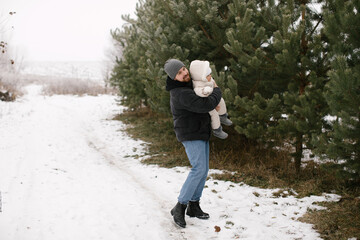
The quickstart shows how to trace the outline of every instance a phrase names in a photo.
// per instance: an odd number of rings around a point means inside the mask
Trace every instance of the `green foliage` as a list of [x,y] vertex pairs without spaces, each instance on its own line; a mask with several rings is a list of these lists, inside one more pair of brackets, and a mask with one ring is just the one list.
[[262,97],[259,93],[255,93],[253,99],[236,97],[236,100],[234,101],[235,105],[240,111],[236,112],[231,111],[233,121],[235,124],[235,130],[240,133],[248,137],[253,139],[257,139],[260,143],[264,144],[268,144],[273,143],[269,146],[273,146],[277,143],[278,137],[276,130],[276,126],[278,122],[281,118],[281,101],[278,95],[274,95],[271,99],[266,99]]
[[[166,76],[162,66],[168,58],[176,58],[184,62],[187,67],[191,61],[197,59],[211,61],[213,76],[221,88],[236,131],[264,148],[290,146],[293,151],[296,170],[300,170],[302,156],[305,149],[324,154],[319,143],[332,142],[353,158],[355,143],[360,143],[349,132],[344,130],[345,126],[356,129],[359,116],[358,98],[349,99],[341,97],[348,91],[358,96],[359,54],[359,20],[357,16],[359,0],[351,1],[321,0],[294,1],[290,0],[197,0],[145,0],[138,3],[136,11],[137,20],[124,17],[127,22],[122,28],[112,31],[112,35],[123,54],[118,57],[111,80],[112,84],[118,87],[124,105],[134,108],[146,106],[157,112],[169,114],[169,94],[165,90]],[[330,125],[324,118],[330,113],[342,120]],[[344,159],[344,155],[338,150],[331,150],[335,153],[326,155],[332,158]],[[321,13],[313,6],[323,2]],[[345,59],[338,58],[334,52],[343,54]],[[346,139],[346,144],[340,144],[341,139]],[[327,147],[329,151],[334,147]]]
[[227,99],[234,99],[231,115],[234,120],[236,131],[260,142],[275,143],[279,138],[293,146],[295,150],[294,155],[297,168],[299,171],[303,148],[312,148],[311,137],[313,133],[320,133],[323,126],[322,117],[326,114],[327,105],[323,95],[323,89],[327,80],[326,70],[329,66],[326,53],[326,42],[322,39],[319,24],[322,20],[321,16],[309,7],[313,1],[306,1],[302,4],[292,1],[281,1],[277,4],[273,1],[236,1],[229,5],[230,13],[234,15],[235,21],[234,26],[226,31],[228,42],[224,47],[232,56],[230,68],[231,76],[229,83],[236,79],[237,84],[229,85],[229,90],[225,90],[225,94],[232,95]]
[[330,108],[330,114],[336,119],[331,121],[332,129],[328,130],[321,136],[314,136],[314,141],[318,146],[317,153],[323,153],[325,157],[337,160],[342,160],[345,167],[343,173],[356,182],[360,182],[360,104],[360,35],[360,18],[358,13],[360,9],[360,1],[345,1],[331,0],[325,15],[326,20],[325,25],[325,32],[331,42],[332,68],[329,72],[330,80],[327,85],[326,99]]
[[142,81],[145,74],[142,66],[145,64],[137,56],[143,56],[145,51],[141,44],[139,31],[138,27],[130,23],[134,22],[127,16],[123,16],[123,19],[127,21],[128,25],[124,26],[122,32],[118,29],[112,32],[112,35],[122,49],[123,57],[116,60],[117,63],[110,78],[111,85],[118,87],[121,96],[123,96],[121,103],[132,108],[136,108],[147,102],[147,97],[144,90],[144,85]]
[[228,55],[223,47],[225,39],[223,33],[228,21],[227,14],[226,0],[220,1],[203,1],[182,1],[155,0],[151,1],[140,1],[137,7],[137,20],[126,18],[128,24],[123,27],[112,32],[113,37],[123,52],[115,66],[111,80],[112,84],[119,87],[120,94],[123,98],[123,104],[134,108],[144,106],[149,106],[156,111],[169,113],[168,94],[165,90],[166,75],[162,67],[166,60],[170,58],[177,58],[188,64],[193,59],[210,59],[218,69],[226,66],[224,60]]

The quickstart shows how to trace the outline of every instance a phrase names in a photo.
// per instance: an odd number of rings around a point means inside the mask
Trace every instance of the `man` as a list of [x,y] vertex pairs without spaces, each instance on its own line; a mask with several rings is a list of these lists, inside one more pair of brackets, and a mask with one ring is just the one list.
[[178,141],[182,143],[184,147],[192,168],[186,180],[181,189],[176,206],[171,210],[171,214],[174,220],[177,225],[184,228],[186,226],[185,217],[185,209],[187,215],[191,217],[196,217],[200,219],[208,219],[209,215],[201,210],[199,203],[208,173],[209,167],[209,141],[211,134],[211,122],[209,112],[217,107],[222,97],[221,91],[216,84],[212,94],[207,97],[200,97],[196,95],[193,89],[191,79],[188,70],[182,62],[176,59],[170,59],[164,64],[164,69],[167,74],[166,90],[170,92],[170,105],[173,116],[174,126],[174,130]]

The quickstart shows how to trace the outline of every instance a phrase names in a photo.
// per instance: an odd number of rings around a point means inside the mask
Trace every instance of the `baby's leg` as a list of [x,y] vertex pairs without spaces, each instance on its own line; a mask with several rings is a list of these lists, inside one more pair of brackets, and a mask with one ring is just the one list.
[[218,113],[215,109],[209,112],[209,113],[211,117],[211,125],[212,129],[218,129],[220,126],[220,118]]
[[209,112],[209,113],[211,117],[211,124],[213,131],[213,135],[219,138],[224,139],[228,137],[228,134],[223,131],[221,125],[220,121],[220,117],[217,111],[215,109]]
[[218,112],[219,115],[223,115],[227,113],[227,110],[225,102],[223,98],[221,98],[221,99],[218,106],[220,106],[220,108]]
[[223,124],[227,126],[231,126],[232,125],[232,121],[228,118],[226,106],[225,102],[223,98],[221,98],[221,100],[219,104],[220,108],[218,113],[219,113],[220,120],[221,124]]

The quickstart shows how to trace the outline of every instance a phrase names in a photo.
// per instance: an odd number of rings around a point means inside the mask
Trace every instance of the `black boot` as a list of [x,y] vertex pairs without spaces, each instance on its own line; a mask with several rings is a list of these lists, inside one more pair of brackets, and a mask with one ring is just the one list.
[[182,204],[178,202],[175,207],[171,210],[171,214],[173,217],[175,223],[179,226],[183,228],[187,227],[186,226],[185,217],[185,212],[187,205],[183,204]]
[[186,214],[191,217],[196,217],[200,219],[208,219],[210,217],[208,213],[203,212],[199,205],[199,201],[193,201],[195,202],[190,201],[189,202]]

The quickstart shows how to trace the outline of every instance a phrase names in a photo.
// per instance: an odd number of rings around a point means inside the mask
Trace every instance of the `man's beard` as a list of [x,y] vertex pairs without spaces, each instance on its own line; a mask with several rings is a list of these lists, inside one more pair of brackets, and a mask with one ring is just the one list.
[[187,75],[183,78],[184,83],[185,82],[189,82],[191,79],[189,74]]

